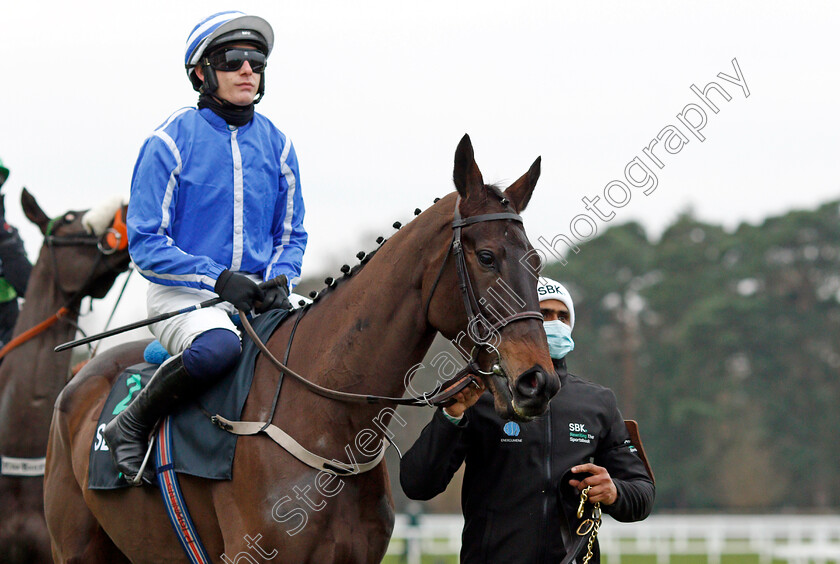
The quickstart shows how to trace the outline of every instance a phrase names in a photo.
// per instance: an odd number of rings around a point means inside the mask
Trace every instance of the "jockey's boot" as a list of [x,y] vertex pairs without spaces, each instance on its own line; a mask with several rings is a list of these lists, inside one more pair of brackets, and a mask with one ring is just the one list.
[[169,359],[159,367],[148,383],[128,406],[106,425],[103,434],[116,466],[128,482],[134,485],[142,485],[143,479],[151,484],[154,478],[153,462],[149,461],[141,480],[137,477],[148,449],[150,436],[158,421],[170,413],[173,408],[191,391],[195,391],[195,381],[186,371],[180,354]]

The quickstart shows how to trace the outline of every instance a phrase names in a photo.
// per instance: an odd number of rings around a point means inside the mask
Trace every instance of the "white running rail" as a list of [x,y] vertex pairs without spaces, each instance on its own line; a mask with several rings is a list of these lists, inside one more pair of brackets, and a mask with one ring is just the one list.
[[[606,556],[609,564],[620,564],[623,556],[648,556],[657,564],[670,564],[672,555],[705,555],[707,564],[721,564],[721,557],[728,555],[757,555],[759,564],[772,564],[776,561],[783,561],[793,564],[840,564],[840,515],[654,515],[643,521],[635,523],[619,523],[606,516],[599,535],[602,554]],[[460,549],[460,536],[464,519],[459,515],[421,515],[417,525],[411,525],[408,516],[402,514],[397,517],[388,554],[405,556],[407,564],[419,564],[421,555],[457,555]]]

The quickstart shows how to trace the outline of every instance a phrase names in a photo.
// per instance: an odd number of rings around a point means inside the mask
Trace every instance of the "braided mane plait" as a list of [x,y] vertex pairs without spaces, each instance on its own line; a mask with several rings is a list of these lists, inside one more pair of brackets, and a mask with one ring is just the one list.
[[[340,270],[342,274],[339,278],[327,277],[324,281],[326,287],[317,292],[313,291],[309,293],[309,297],[316,302],[344,281],[358,273],[373,257],[389,239],[380,236],[375,240],[379,247],[367,253],[361,251],[356,254],[356,258],[361,262],[351,268],[348,264],[343,265]],[[402,226],[401,222],[398,221],[393,223],[392,227],[398,231]],[[421,213],[420,208],[415,208],[414,213],[415,217]],[[301,300],[298,305],[304,306],[305,302]],[[438,202],[441,198],[435,198],[434,203]]]
[[[317,292],[313,291],[308,295],[315,302],[328,293],[345,280],[353,276],[360,271],[388,240],[381,236],[375,240],[379,247],[368,253],[361,251],[355,255],[361,262],[351,268],[348,264],[343,265],[340,270],[342,274],[339,278],[327,277],[324,281],[326,287]],[[506,207],[509,202],[498,185],[494,184],[484,185],[488,191],[497,198],[502,206]],[[392,227],[398,231],[402,226],[401,222],[398,221],[393,223]],[[415,208],[414,213],[415,217],[421,213],[420,208]],[[432,204],[436,204],[441,198],[435,198]],[[301,300],[298,305],[304,306],[305,302]]]
[[[323,296],[328,293],[341,283],[355,274],[363,268],[376,253],[380,249],[376,249],[366,254],[359,252],[364,256],[359,263],[351,268],[348,264],[341,267],[342,276],[334,279],[330,276],[324,280],[326,287],[317,292],[313,291],[308,295],[316,302]],[[388,240],[383,238],[383,244]],[[298,304],[303,306],[303,303]]]
[[[308,295],[315,302],[328,293],[345,280],[353,276],[360,271],[388,240],[381,236],[376,238],[376,243],[380,245],[378,248],[368,253],[361,251],[355,257],[360,260],[360,263],[352,267],[346,264],[342,266],[340,270],[342,275],[336,278],[328,277],[324,280],[326,287],[317,292],[313,291]],[[484,186],[489,192],[497,198],[502,206],[506,207],[509,202],[498,185],[494,184],[489,184]],[[399,221],[398,221],[393,223],[392,227],[398,230],[403,226]],[[415,208],[414,213],[415,217],[421,213],[420,208]],[[433,205],[437,203],[442,198],[434,198]],[[305,302],[301,300],[298,305],[304,306]]]

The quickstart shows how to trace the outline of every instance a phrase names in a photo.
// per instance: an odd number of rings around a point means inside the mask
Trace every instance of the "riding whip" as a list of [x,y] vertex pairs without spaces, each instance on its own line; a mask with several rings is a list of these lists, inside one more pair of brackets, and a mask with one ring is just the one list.
[[[203,301],[193,306],[172,311],[155,316],[101,333],[65,343],[55,347],[54,352],[59,352],[85,344],[135,329],[147,326],[176,316],[216,305],[224,301],[220,296]],[[275,278],[258,285],[260,289],[265,290],[279,286],[280,281]]]

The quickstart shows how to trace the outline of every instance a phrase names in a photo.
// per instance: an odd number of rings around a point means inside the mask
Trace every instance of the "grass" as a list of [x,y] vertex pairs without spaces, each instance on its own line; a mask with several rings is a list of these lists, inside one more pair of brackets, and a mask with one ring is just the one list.
[[[721,564],[759,564],[759,554],[726,554],[721,557]],[[690,554],[672,554],[669,562],[662,564],[709,564],[708,558],[704,555]],[[620,564],[657,564],[656,554],[634,554],[623,556],[620,560]],[[459,564],[457,555],[442,556],[438,555],[424,555],[421,560],[421,564]],[[403,556],[395,555],[388,555],[383,559],[382,564],[403,564],[407,561]],[[615,564],[606,556],[602,556],[602,564]],[[772,564],[788,564],[783,560],[774,560]]]
[[[421,560],[421,564],[458,564],[458,559],[457,555],[444,556],[438,555],[424,555]],[[406,562],[405,558],[400,556],[387,555],[382,561],[382,564],[403,564]]]

